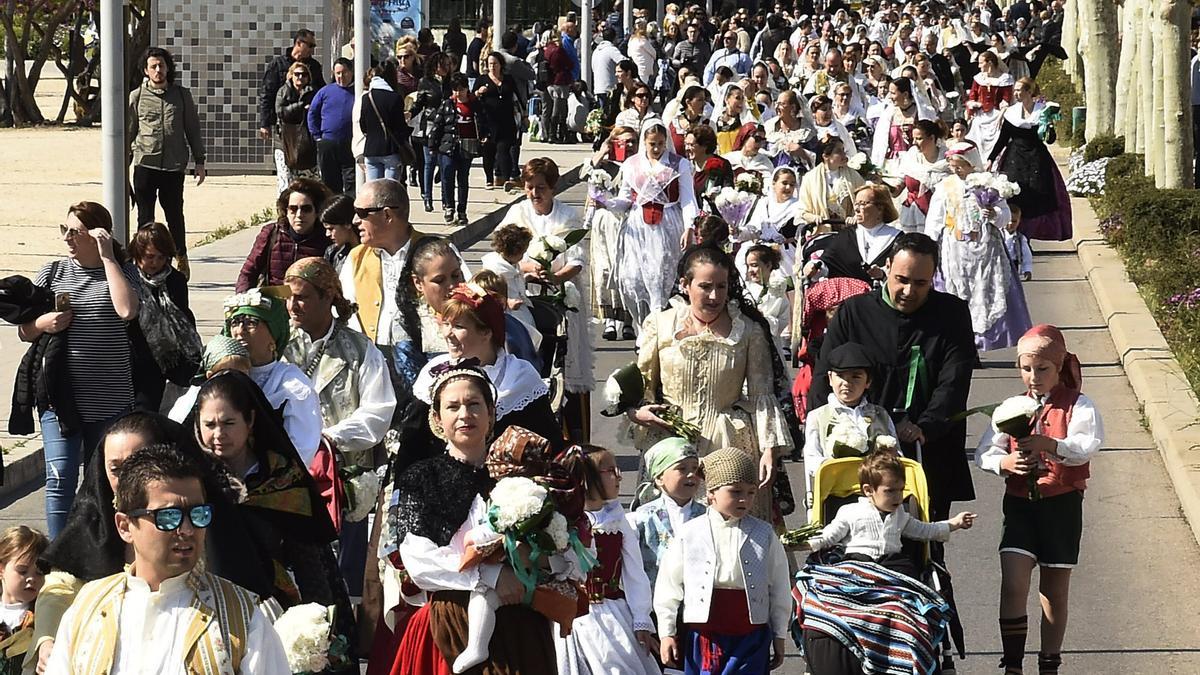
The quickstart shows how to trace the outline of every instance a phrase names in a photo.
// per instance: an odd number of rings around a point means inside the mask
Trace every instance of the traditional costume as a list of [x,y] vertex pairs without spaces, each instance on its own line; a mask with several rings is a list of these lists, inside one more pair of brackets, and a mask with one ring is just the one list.
[[[605,208],[589,195],[584,213],[584,226],[589,230],[590,252],[589,256],[592,294],[592,313],[594,317],[608,321],[630,322],[630,314],[623,308],[619,284],[619,274],[618,243],[623,223],[620,216]],[[617,186],[622,184],[621,164],[607,159],[592,170],[606,171]]]
[[937,159],[930,162],[919,148],[914,146],[903,152],[898,165],[898,172],[902,177],[905,190],[899,209],[900,214],[899,227],[907,232],[923,232],[931,198],[936,187],[951,171],[944,160],[945,147],[939,142],[937,152]]
[[876,286],[880,282],[872,278],[867,271],[872,266],[882,268],[886,266],[892,243],[901,232],[898,228],[886,223],[881,223],[871,228],[860,225],[841,230],[831,239],[821,255],[821,260],[824,264],[823,276],[830,278],[845,277],[857,279]]
[[858,172],[848,167],[830,169],[824,162],[820,162],[810,171],[803,176],[798,189],[798,214],[805,223],[817,224],[819,232],[821,222],[828,220],[843,221],[853,213],[853,193],[866,183]]
[[999,137],[1003,118],[1001,103],[1011,104],[1015,81],[1010,73],[1002,73],[995,77],[989,77],[981,72],[974,76],[968,94],[968,105],[974,110],[970,120],[970,129],[967,138],[976,144],[983,156],[990,156],[993,148]]
[[635,531],[641,548],[641,556],[647,576],[653,583],[657,578],[660,560],[684,523],[704,513],[706,507],[698,501],[693,500],[681,505],[673,498],[660,491],[656,485],[657,479],[676,464],[686,459],[698,457],[697,451],[694,445],[679,437],[669,437],[655,444],[644,455],[647,480],[638,485],[633,504],[634,511],[626,517]]
[[1046,105],[1039,100],[1028,115],[1020,103],[1009,106],[1004,113],[999,135],[988,160],[997,161],[997,171],[1021,187],[1020,193],[1011,199],[1010,203],[1021,208],[1020,232],[1031,239],[1062,241],[1070,239],[1072,232],[1071,202],[1059,169],[1039,133]]
[[733,239],[743,243],[735,258],[739,273],[746,279],[746,252],[755,242],[779,247],[781,259],[780,271],[787,277],[792,274],[796,252],[794,240],[797,234],[785,235],[784,230],[797,218],[799,202],[794,193],[785,200],[780,201],[775,194],[774,184],[781,172],[789,172],[796,176],[796,171],[788,167],[778,167],[770,175],[769,181],[764,183],[765,195],[757,199],[753,208]]

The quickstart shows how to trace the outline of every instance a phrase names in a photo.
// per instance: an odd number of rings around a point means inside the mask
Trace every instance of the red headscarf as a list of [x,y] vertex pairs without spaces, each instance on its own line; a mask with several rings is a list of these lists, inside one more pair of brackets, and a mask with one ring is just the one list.
[[1059,387],[1073,395],[1081,391],[1081,366],[1078,358],[1067,350],[1063,334],[1057,327],[1047,324],[1039,324],[1028,330],[1019,340],[1017,346],[1017,355],[1018,365],[1022,355],[1029,355],[1051,361],[1059,368]]
[[477,318],[491,331],[493,345],[503,346],[505,339],[505,316],[503,307],[499,299],[493,294],[489,293],[475,283],[465,283],[457,285],[451,292],[449,300],[455,300],[463,303],[470,307]]

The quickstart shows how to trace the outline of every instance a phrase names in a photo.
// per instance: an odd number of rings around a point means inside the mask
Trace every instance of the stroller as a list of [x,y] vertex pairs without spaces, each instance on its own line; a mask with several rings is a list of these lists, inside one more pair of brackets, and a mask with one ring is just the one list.
[[[929,542],[905,540],[902,551],[920,572],[918,580],[902,578],[911,583],[897,587],[888,585],[889,580],[871,579],[873,571],[885,571],[877,565],[851,562],[844,565],[854,569],[854,578],[850,585],[845,578],[833,582],[843,588],[847,586],[870,587],[875,596],[873,606],[858,608],[871,617],[869,621],[843,621],[843,617],[851,619],[854,601],[848,592],[836,602],[822,602],[809,582],[819,584],[822,575],[835,577],[843,567],[837,549],[813,555],[800,573],[793,594],[796,600],[796,616],[792,626],[793,639],[803,650],[823,640],[822,650],[841,650],[846,652],[838,663],[870,661],[878,667],[879,652],[865,651],[854,636],[861,630],[871,634],[867,640],[877,648],[883,645],[883,659],[887,660],[887,636],[902,635],[910,640],[900,650],[912,653],[914,672],[941,673],[953,668],[953,656],[950,651],[951,642],[961,658],[965,658],[964,634],[954,603],[951,579],[948,571],[931,557]],[[852,457],[826,460],[817,470],[814,482],[809,522],[830,523],[840,507],[858,500],[860,487],[858,472],[863,458]],[[913,517],[928,521],[929,496],[925,474],[920,464],[912,459],[901,458],[905,471],[904,506]],[[898,588],[898,598],[916,597],[920,613],[909,622],[899,622],[896,617],[902,614],[899,600],[883,596]],[[871,581],[880,581],[880,585],[871,587]],[[848,577],[852,573],[847,570],[840,573]],[[873,666],[869,672],[883,671]]]

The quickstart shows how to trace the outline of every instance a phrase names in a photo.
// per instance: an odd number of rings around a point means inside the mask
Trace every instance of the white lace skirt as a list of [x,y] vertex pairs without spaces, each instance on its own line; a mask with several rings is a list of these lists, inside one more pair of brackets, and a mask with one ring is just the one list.
[[661,223],[654,225],[645,224],[642,207],[635,205],[630,209],[619,238],[617,271],[620,293],[625,308],[632,316],[634,324],[638,329],[649,315],[666,307],[668,298],[677,285],[676,269],[681,255],[679,243],[684,227],[681,207],[676,203],[665,207]]
[[597,675],[611,673],[623,675],[657,675],[661,672],[654,658],[636,641],[633,630],[633,617],[625,599],[607,599],[601,603],[591,604],[587,615],[578,618],[572,623],[572,633],[565,638],[561,638],[557,625],[553,630],[558,662],[559,675]]

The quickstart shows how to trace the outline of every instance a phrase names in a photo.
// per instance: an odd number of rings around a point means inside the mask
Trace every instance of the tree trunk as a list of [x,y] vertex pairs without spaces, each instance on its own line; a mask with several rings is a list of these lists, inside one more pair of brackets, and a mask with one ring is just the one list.
[[1146,0],[1142,8],[1140,30],[1139,61],[1138,68],[1140,82],[1139,109],[1140,146],[1144,156],[1144,172],[1148,177],[1153,175],[1153,155],[1156,150],[1153,144],[1153,129],[1155,122],[1153,111],[1153,87],[1156,74],[1153,67],[1153,48],[1152,23],[1149,19],[1151,10],[1149,3],[1154,0]]
[[1115,120],[1117,65],[1117,50],[1113,48],[1117,41],[1115,8],[1110,0],[1079,0],[1087,38],[1084,46],[1085,68],[1085,103],[1087,107],[1085,137],[1088,141],[1099,135],[1113,135]]
[[1160,40],[1162,91],[1161,97],[1162,121],[1162,148],[1161,175],[1156,175],[1156,186],[1167,188],[1193,188],[1193,155],[1190,89],[1190,54],[1189,43],[1191,12],[1191,4],[1183,0],[1165,0],[1154,17],[1160,31]]
[[1153,81],[1151,120],[1151,136],[1148,143],[1155,149],[1151,174],[1155,179],[1156,187],[1162,188],[1165,169],[1164,124],[1163,104],[1164,100],[1164,74],[1161,42],[1163,38],[1163,22],[1158,18],[1160,11],[1153,7],[1146,21],[1150,25],[1153,43],[1156,47],[1152,55]]
[[1080,0],[1067,0],[1064,6],[1064,20],[1062,34],[1062,45],[1068,56],[1066,67],[1067,74],[1077,90],[1082,90],[1084,83],[1083,79],[1084,67],[1082,57],[1084,45],[1086,41],[1085,26],[1080,20]]
[[1139,11],[1140,0],[1126,0],[1121,17],[1121,47],[1119,57],[1116,91],[1123,93],[1115,98],[1114,135],[1124,136],[1126,140],[1125,148],[1127,152],[1136,152],[1136,142],[1137,81],[1135,64],[1138,44],[1135,19]]

